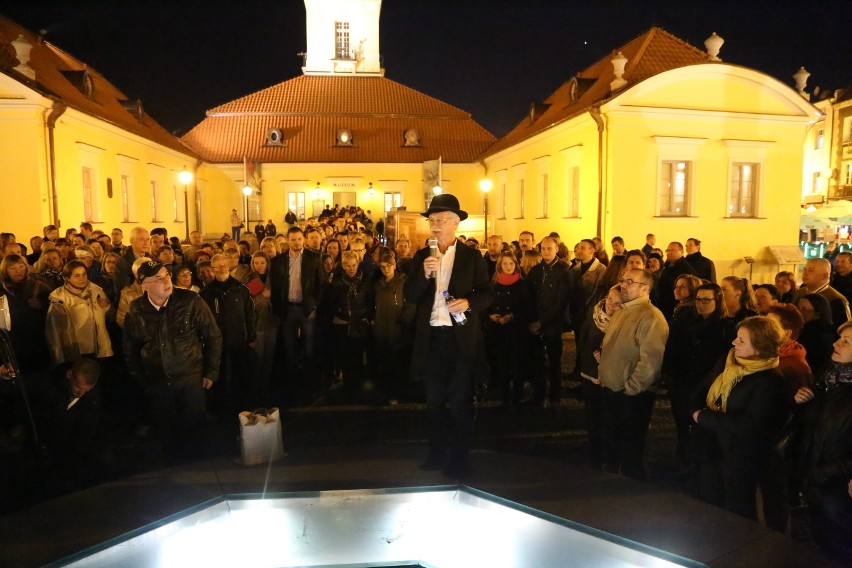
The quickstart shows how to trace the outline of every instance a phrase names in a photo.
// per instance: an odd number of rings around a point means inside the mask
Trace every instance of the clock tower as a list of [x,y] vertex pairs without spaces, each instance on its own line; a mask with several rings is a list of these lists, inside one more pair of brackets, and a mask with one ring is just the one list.
[[331,75],[384,76],[384,70],[381,66],[379,47],[379,22],[381,7],[381,0],[305,0],[307,48],[304,58],[303,74],[324,76]]

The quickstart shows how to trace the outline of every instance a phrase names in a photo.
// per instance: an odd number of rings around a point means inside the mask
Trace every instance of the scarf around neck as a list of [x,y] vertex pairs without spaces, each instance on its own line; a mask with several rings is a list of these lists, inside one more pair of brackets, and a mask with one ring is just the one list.
[[777,368],[780,359],[776,357],[765,359],[744,359],[735,356],[735,350],[731,349],[728,354],[723,372],[718,376],[712,384],[706,398],[707,407],[712,410],[726,412],[728,398],[732,390],[745,376],[769,369]]
[[499,285],[509,286],[517,282],[520,278],[520,272],[516,272],[511,274],[503,273],[498,273],[496,280]]
[[852,383],[852,364],[845,364],[833,363],[826,371],[823,376],[826,390],[829,390],[838,385],[844,383]]

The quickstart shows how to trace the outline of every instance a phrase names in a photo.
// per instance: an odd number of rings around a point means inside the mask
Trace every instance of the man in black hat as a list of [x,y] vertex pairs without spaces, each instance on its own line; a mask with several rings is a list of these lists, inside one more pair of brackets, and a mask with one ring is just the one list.
[[222,348],[222,337],[212,313],[198,294],[189,290],[174,287],[168,270],[159,260],[151,259],[141,264],[137,271],[137,279],[145,293],[130,304],[125,320],[123,334],[124,353],[131,376],[141,384],[151,401],[154,423],[159,429],[167,454],[174,458],[201,457],[204,449],[203,426],[205,418],[205,390],[211,388],[218,377]]
[[[404,293],[406,301],[416,303],[415,336],[411,370],[412,379],[425,381],[429,430],[429,452],[426,460],[420,464],[422,469],[442,469],[446,477],[464,477],[469,471],[468,455],[473,429],[473,387],[475,378],[485,372],[486,361],[479,315],[492,301],[485,259],[476,250],[460,244],[456,236],[457,227],[467,216],[454,195],[442,194],[433,198],[428,210],[421,215],[428,218],[431,235],[436,241],[434,248],[422,248],[414,255]],[[460,324],[460,313],[466,318],[465,324]],[[445,299],[445,291],[453,300]]]

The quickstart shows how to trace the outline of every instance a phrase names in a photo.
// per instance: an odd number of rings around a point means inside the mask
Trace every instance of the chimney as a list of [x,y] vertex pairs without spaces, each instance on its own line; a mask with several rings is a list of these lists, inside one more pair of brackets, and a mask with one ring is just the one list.
[[12,43],[16,53],[16,57],[20,64],[13,69],[33,80],[35,80],[36,75],[34,70],[28,65],[30,58],[30,53],[33,46],[21,33]]
[[628,59],[619,51],[613,58],[611,61],[613,67],[615,78],[610,84],[611,92],[613,92],[621,88],[627,84],[627,81],[623,79],[624,70]]
[[704,43],[708,56],[708,61],[718,62],[722,60],[718,56],[721,48],[725,40],[714,32],[713,32],[711,36],[706,39]]
[[800,68],[792,77],[794,78],[798,94],[806,100],[810,101],[810,95],[804,91],[804,90],[807,85],[807,81],[810,76],[810,73],[806,71],[804,67],[800,67]]

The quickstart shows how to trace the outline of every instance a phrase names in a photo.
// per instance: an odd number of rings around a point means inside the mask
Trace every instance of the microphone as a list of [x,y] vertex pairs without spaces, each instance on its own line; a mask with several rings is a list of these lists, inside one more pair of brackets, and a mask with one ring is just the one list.
[[[427,244],[430,250],[430,256],[436,258],[439,256],[438,246],[438,242],[437,238],[433,236],[427,240]],[[437,277],[436,271],[433,270],[428,277],[432,279]]]

